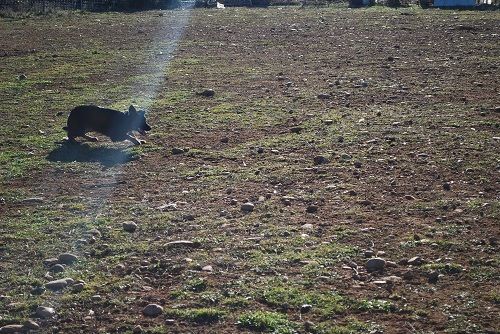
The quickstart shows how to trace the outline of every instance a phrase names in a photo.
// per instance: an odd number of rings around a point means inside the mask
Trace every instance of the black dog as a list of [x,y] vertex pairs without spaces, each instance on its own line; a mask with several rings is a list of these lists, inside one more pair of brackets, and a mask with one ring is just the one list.
[[68,140],[72,143],[76,143],[75,138],[79,136],[91,141],[98,141],[98,139],[87,135],[86,133],[93,131],[108,136],[113,142],[120,141],[129,140],[136,145],[138,145],[144,142],[129,134],[133,131],[137,131],[143,135],[152,128],[146,123],[145,111],[138,111],[131,105],[128,111],[124,113],[116,110],[90,105],[76,107],[71,111],[67,121],[67,127],[62,128],[68,132]]

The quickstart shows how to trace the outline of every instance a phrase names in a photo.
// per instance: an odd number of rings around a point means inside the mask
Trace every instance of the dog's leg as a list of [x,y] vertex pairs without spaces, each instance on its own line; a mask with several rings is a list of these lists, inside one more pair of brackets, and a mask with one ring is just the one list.
[[135,144],[133,145],[140,145],[142,142],[133,136],[131,135],[127,135],[127,139],[131,141],[133,143]]
[[85,134],[86,135],[83,135],[84,138],[88,140],[93,142],[97,142],[98,140],[98,138],[90,136]]
[[75,140],[75,136],[72,136],[68,135],[68,142],[72,144],[77,144],[79,143]]

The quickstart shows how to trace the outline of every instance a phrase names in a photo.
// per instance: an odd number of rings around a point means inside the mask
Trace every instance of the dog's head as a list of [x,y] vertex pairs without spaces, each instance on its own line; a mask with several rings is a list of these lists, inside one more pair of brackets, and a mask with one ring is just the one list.
[[135,130],[145,136],[146,132],[151,130],[151,128],[147,123],[145,115],[145,111],[141,110],[136,110],[136,108],[135,107],[131,105],[127,113],[129,117],[131,117],[133,121],[132,122],[132,130]]

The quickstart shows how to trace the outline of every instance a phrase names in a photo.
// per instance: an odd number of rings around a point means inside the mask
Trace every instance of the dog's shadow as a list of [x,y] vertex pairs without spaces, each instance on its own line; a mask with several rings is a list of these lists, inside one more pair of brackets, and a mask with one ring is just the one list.
[[85,143],[74,144],[64,141],[61,145],[50,152],[47,156],[47,160],[54,162],[97,162],[106,167],[111,167],[129,162],[137,159],[138,158],[137,154],[118,148],[113,148],[101,146],[99,147],[92,147]]

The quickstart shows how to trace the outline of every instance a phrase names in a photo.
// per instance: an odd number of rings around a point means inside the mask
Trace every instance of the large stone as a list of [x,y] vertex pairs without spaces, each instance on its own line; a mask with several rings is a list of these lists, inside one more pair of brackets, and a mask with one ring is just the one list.
[[382,271],[385,268],[386,262],[384,259],[380,258],[371,258],[366,262],[365,267],[366,268],[368,272]]
[[24,331],[24,329],[23,325],[11,324],[12,325],[7,325],[0,328],[0,334],[6,334],[23,333]]
[[36,316],[43,319],[46,319],[54,317],[56,314],[56,310],[55,312],[54,308],[48,307],[40,306],[36,309],[35,314]]
[[74,280],[70,278],[63,278],[65,279],[60,279],[51,281],[45,284],[45,288],[49,289],[50,290],[55,291],[63,289],[74,282]]
[[154,317],[158,316],[163,313],[163,307],[157,304],[149,304],[142,311],[145,316]]
[[23,324],[24,329],[28,331],[33,330],[37,330],[41,327],[36,322],[30,319],[26,321]]
[[65,264],[69,265],[77,261],[78,259],[79,258],[75,255],[70,253],[63,253],[58,256],[58,262],[61,264]]

